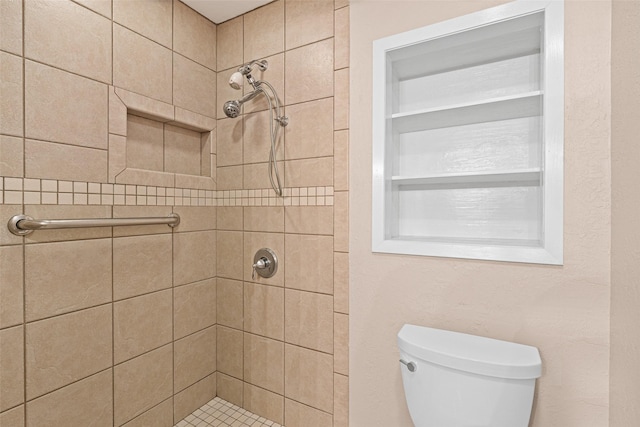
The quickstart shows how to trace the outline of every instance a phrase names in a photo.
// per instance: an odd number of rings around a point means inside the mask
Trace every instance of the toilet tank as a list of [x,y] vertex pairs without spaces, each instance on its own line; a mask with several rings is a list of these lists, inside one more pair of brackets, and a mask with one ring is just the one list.
[[407,404],[415,427],[528,427],[535,388],[535,381],[541,374],[541,362],[538,350],[534,347],[477,336],[406,324],[398,334],[398,345],[400,350],[402,375]]

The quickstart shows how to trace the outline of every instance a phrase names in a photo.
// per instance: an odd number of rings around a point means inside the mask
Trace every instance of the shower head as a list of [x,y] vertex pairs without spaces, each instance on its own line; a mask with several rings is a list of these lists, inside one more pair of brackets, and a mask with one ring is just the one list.
[[224,112],[228,118],[235,118],[239,115],[241,106],[241,103],[237,100],[226,101],[223,107]]
[[231,76],[229,80],[229,85],[234,89],[238,90],[242,88],[243,84],[243,75],[239,72],[234,72]]
[[242,98],[238,100],[231,100],[224,103],[223,109],[224,113],[230,118],[236,118],[240,113],[241,105],[255,97],[264,90],[259,87],[257,89],[249,93]]

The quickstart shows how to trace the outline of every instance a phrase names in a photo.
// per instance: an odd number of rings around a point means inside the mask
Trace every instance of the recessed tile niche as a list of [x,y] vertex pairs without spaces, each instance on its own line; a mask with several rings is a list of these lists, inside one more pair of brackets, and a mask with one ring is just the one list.
[[114,183],[215,190],[215,142],[214,137],[215,119],[166,103],[111,86],[109,96],[109,182]]

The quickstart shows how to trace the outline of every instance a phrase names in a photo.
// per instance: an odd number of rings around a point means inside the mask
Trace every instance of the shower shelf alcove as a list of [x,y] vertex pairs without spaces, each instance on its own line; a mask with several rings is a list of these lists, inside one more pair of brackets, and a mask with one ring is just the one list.
[[[214,141],[215,119],[180,107],[112,86],[109,91],[109,182],[114,183],[189,189],[196,190],[215,190],[215,150]],[[149,145],[146,152],[133,155],[136,142],[132,136],[132,126],[148,127],[142,133],[149,129],[156,128],[156,142],[149,141],[148,134],[143,137]],[[182,165],[167,166],[167,160],[170,154],[165,152],[169,134],[172,134],[172,146],[176,155],[186,158]],[[149,159],[143,159],[144,155],[155,157],[155,162]]]
[[373,215],[372,250],[379,252],[554,264],[562,264],[563,98],[563,2],[551,2],[545,5],[516,1],[508,4],[375,41],[373,51]]

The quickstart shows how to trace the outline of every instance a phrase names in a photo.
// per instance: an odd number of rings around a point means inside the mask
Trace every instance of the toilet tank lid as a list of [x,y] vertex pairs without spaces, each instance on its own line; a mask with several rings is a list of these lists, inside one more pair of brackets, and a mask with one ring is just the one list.
[[398,345],[401,350],[410,355],[438,365],[476,374],[509,379],[529,379],[541,377],[541,359],[537,348],[530,346],[467,334],[413,325],[405,324],[398,334]]

